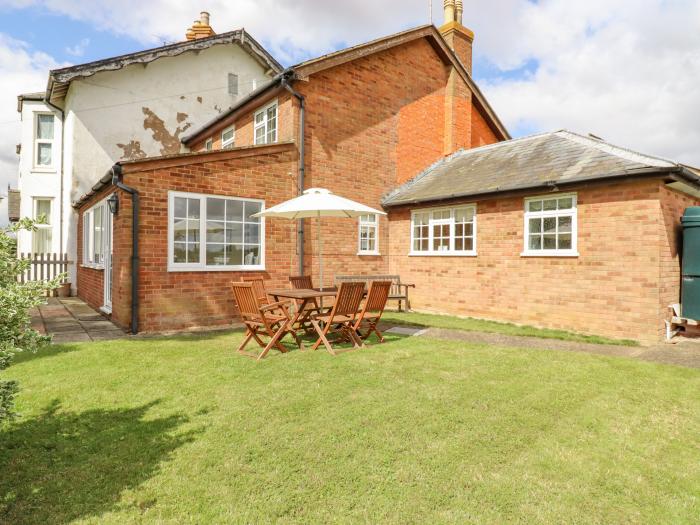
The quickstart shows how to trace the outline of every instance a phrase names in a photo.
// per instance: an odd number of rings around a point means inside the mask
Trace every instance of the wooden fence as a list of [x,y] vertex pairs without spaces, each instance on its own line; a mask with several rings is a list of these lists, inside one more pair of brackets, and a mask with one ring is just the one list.
[[[74,263],[69,260],[66,253],[61,254],[51,253],[21,253],[18,258],[22,259],[29,260],[30,266],[27,271],[19,276],[20,282],[39,281],[48,280],[68,271],[68,265]],[[68,281],[66,276],[62,282]]]

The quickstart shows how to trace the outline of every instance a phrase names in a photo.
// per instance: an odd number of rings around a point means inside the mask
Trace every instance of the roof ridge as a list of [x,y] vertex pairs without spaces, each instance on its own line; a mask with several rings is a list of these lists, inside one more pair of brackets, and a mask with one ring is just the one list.
[[[656,167],[664,167],[679,166],[678,163],[666,158],[646,154],[627,148],[612,144],[604,140],[584,135],[564,129],[554,132],[557,135],[573,142],[594,147],[602,151],[631,161]],[[658,162],[655,165],[648,162],[650,160]]]

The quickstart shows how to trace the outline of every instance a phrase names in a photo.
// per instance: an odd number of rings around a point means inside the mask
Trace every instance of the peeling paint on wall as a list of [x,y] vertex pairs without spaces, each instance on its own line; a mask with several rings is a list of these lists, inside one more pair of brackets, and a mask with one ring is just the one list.
[[214,110],[216,110],[220,115],[223,111],[223,110],[219,105],[214,105]]
[[[190,128],[191,123],[186,123],[182,126],[178,126],[173,134],[165,127],[165,122],[148,107],[142,107],[142,111],[146,117],[143,124],[144,129],[151,129],[153,140],[161,144],[160,151],[161,155],[178,154],[181,149],[180,135],[185,131]],[[177,122],[181,122],[188,117],[186,113],[177,113]],[[184,115],[184,119],[180,120],[180,115]]]
[[182,112],[178,112],[176,118],[177,122],[180,123],[186,120],[188,116],[188,114]]
[[196,98],[197,102],[201,104],[203,102],[203,98],[200,96],[199,96]]
[[132,160],[137,159],[144,158],[148,155],[141,149],[141,143],[137,140],[132,140],[126,144],[117,143],[117,147],[123,150],[123,153],[120,160]]

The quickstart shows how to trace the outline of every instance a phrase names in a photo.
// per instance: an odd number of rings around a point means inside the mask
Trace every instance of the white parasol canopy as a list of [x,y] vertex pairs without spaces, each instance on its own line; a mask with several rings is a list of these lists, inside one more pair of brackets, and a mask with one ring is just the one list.
[[312,188],[304,191],[302,195],[279,204],[254,215],[256,217],[275,217],[291,219],[317,218],[320,279],[321,289],[323,289],[322,245],[320,223],[320,217],[339,217],[352,218],[370,214],[386,215],[386,213],[343,197],[337,196],[327,189],[319,188]]

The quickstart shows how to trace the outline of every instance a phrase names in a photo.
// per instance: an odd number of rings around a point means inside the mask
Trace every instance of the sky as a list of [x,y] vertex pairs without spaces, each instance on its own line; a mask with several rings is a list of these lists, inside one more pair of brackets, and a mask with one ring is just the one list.
[[[474,53],[474,78],[513,136],[563,129],[593,134],[618,145],[700,167],[700,0],[464,0],[464,24],[475,32]],[[15,145],[20,141],[16,97],[19,93],[45,90],[48,70],[184,40],[184,33],[202,9],[211,12],[211,25],[217,33],[244,27],[284,65],[430,22],[430,0],[147,0],[0,0],[0,192],[4,193],[8,182],[16,186],[17,160]],[[433,0],[432,22],[442,24],[442,0]]]

